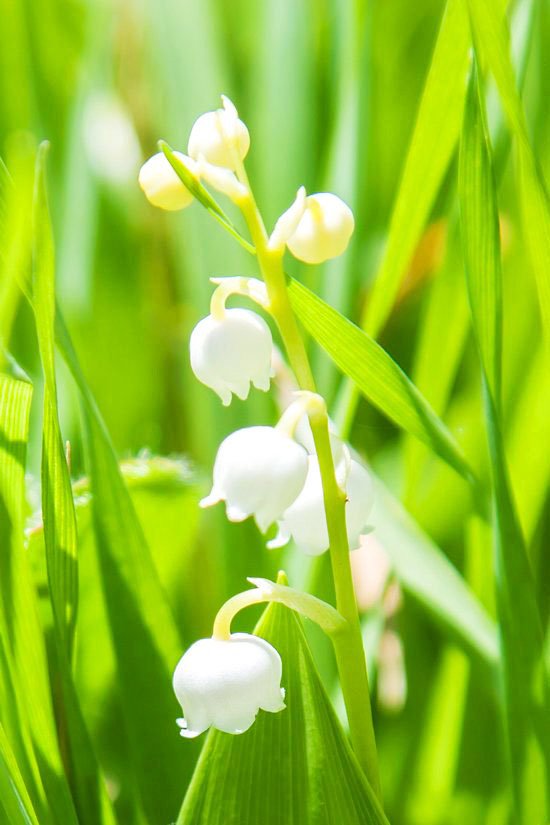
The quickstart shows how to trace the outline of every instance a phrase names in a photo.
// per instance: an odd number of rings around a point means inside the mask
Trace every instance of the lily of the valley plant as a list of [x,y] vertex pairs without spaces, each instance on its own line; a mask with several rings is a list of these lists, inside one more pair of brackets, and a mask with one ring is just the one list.
[[[185,717],[178,720],[182,737],[195,737],[210,727],[237,735],[249,729],[259,711],[284,712],[281,657],[264,639],[230,631],[233,615],[250,604],[275,600],[317,621],[333,640],[353,747],[371,785],[378,792],[379,782],[366,667],[348,552],[358,546],[360,533],[365,532],[373,496],[370,475],[329,427],[326,404],[317,392],[304,343],[289,301],[283,264],[286,251],[307,264],[318,264],[344,253],[355,227],[352,211],[335,193],[307,194],[303,186],[268,234],[243,165],[250,145],[249,132],[229,98],[222,97],[223,108],[201,115],[192,127],[186,154],[171,151],[166,145],[142,166],[139,182],[151,204],[167,210],[184,209],[197,199],[212,212],[257,259],[261,280],[237,277],[215,279],[210,312],[194,329],[190,341],[190,361],[195,376],[229,405],[234,395],[245,400],[252,387],[268,392],[272,375],[272,337],[269,325],[259,314],[243,308],[225,308],[228,296],[241,295],[253,300],[277,327],[299,389],[275,427],[260,424],[235,431],[221,443],[214,465],[212,491],[201,503],[202,508],[224,504],[228,520],[237,522],[253,517],[262,534],[272,529],[276,534],[267,544],[275,548],[293,540],[298,550],[313,556],[330,551],[337,609],[311,596],[274,583],[252,580],[256,587],[230,599],[218,612],[211,638],[197,641],[183,655],[175,670],[173,684]],[[251,243],[240,237],[205,187],[221,192],[239,208],[249,229]]]

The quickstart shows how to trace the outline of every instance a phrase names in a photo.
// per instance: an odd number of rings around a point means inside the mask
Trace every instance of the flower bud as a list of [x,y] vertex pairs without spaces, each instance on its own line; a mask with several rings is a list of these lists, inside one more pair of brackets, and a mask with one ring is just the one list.
[[[174,211],[182,209],[190,205],[194,197],[180,179],[168,160],[163,153],[159,152],[147,160],[140,169],[138,181],[147,198],[153,205],[169,211]],[[178,158],[190,171],[194,172],[194,163],[190,158],[179,152],[173,152]]]
[[239,118],[236,108],[227,97],[222,96],[223,108],[218,110],[205,113],[196,120],[191,131],[188,144],[188,153],[193,159],[198,160],[202,157],[210,164],[227,168],[234,171],[238,162],[244,160],[250,145],[250,139],[247,127]]
[[173,676],[173,688],[186,718],[177,720],[181,736],[188,738],[196,737],[211,726],[227,733],[240,734],[252,726],[259,709],[275,713],[284,709],[284,690],[280,686],[282,667],[280,655],[268,642],[256,636],[244,633],[235,633],[227,641],[214,638],[199,640],[190,647],[179,661]]
[[220,445],[214,465],[212,492],[199,503],[204,508],[224,500],[229,521],[241,521],[253,514],[261,531],[265,532],[269,525],[276,521],[296,498],[304,485],[308,468],[307,455],[304,449],[283,432],[268,426],[255,426],[238,430],[228,436]]
[[327,193],[318,193],[307,197],[305,209],[293,233],[286,241],[289,250],[298,259],[311,264],[317,264],[338,256],[345,251],[354,229],[354,220],[352,211],[340,198],[333,194]]
[[192,332],[190,340],[190,359],[192,369],[198,380],[215,391],[220,397],[224,406],[229,406],[233,393],[242,400],[247,399],[251,383],[260,390],[265,391],[269,390],[271,371],[272,339],[269,327],[261,317],[250,310],[236,308],[223,311],[223,315],[219,319],[210,315],[200,321]]
[[[324,504],[322,482],[317,455],[310,455],[307,478],[300,494],[293,503],[284,513],[279,523],[279,534],[266,546],[273,548],[283,546],[292,538],[300,549],[308,555],[320,555],[329,548],[329,539]],[[372,506],[372,482],[369,474],[364,467],[352,459],[349,464],[345,486],[347,495],[346,512],[346,525],[350,549],[355,549],[359,543],[359,536],[366,524],[368,515]],[[337,475],[343,473],[344,461],[337,468]]]

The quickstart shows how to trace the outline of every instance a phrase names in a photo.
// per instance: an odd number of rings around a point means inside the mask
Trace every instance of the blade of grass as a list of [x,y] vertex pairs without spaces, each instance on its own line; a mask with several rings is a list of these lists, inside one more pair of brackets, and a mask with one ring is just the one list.
[[77,531],[70,476],[59,421],[55,367],[55,270],[54,249],[45,182],[47,145],[42,143],[37,156],[35,191],[33,209],[33,301],[41,361],[44,374],[44,402],[42,468],[42,508],[49,591],[52,608],[61,701],[56,706],[59,727],[64,738],[64,750],[80,821],[92,825],[102,822],[111,823],[115,821],[75,690],[71,671],[72,643],[76,619],[78,592]]
[[2,550],[0,554],[0,573],[1,593],[0,628],[4,649],[2,660],[7,662],[17,705],[14,709],[13,723],[18,723],[20,738],[37,787],[32,797],[42,823],[61,821],[70,825],[77,825],[77,818],[65,778],[58,745],[52,705],[44,639],[38,615],[36,595],[23,545],[24,505],[25,490],[24,481],[27,440],[32,388],[28,382],[0,374],[0,516],[0,534]]
[[360,392],[401,428],[420,439],[470,483],[476,485],[474,475],[458,444],[443,422],[438,418],[421,394],[400,368],[376,341],[298,282],[290,279],[289,292],[292,305],[298,317],[309,333],[330,356],[345,375],[356,384]]
[[504,685],[505,718],[517,817],[518,823],[544,822],[548,816],[550,765],[550,709],[547,674],[544,663],[543,635],[532,576],[510,489],[500,422],[500,373],[502,294],[497,204],[491,161],[491,151],[483,110],[483,101],[475,68],[471,75],[460,150],[459,185],[464,254],[472,322],[481,364],[487,434],[490,458],[493,493],[493,530],[497,607],[501,638],[502,674]]
[[0,810],[3,810],[7,821],[11,825],[39,825],[39,821],[35,812],[24,782],[2,724],[0,722]]

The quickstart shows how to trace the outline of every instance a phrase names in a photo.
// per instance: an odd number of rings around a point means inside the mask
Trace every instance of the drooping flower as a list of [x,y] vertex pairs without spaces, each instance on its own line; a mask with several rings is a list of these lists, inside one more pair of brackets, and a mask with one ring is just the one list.
[[[307,197],[300,219],[296,224],[297,211],[287,223],[293,230],[286,240],[287,247],[296,258],[310,264],[318,264],[341,255],[346,249],[354,229],[354,218],[351,209],[336,195],[329,193],[317,193]],[[293,204],[288,211],[296,209]],[[297,201],[300,197],[299,191]]]
[[202,158],[210,164],[227,168],[234,171],[239,161],[244,160],[250,145],[250,139],[247,127],[239,118],[238,113],[233,103],[227,97],[222,95],[223,108],[218,110],[204,113],[195,121],[190,134],[188,145],[188,153],[195,160]]
[[[138,180],[140,186],[148,199],[153,205],[169,211],[181,210],[191,204],[193,196],[180,179],[163,153],[159,152],[147,160],[140,169]],[[195,165],[193,160],[180,152],[173,153],[191,172],[195,172]]]
[[201,507],[208,507],[222,501],[226,501],[226,512],[229,520],[237,522],[253,515],[262,533],[274,522],[278,520],[299,494],[304,484],[308,468],[307,452],[284,432],[270,426],[253,426],[235,431],[221,443],[215,461],[213,475],[213,485],[210,495],[200,502]]
[[[309,455],[308,460],[308,474],[301,493],[284,513],[279,523],[279,534],[267,544],[270,549],[282,546],[292,538],[300,549],[308,555],[319,555],[329,549],[329,538],[324,505],[322,483],[317,455]],[[347,497],[346,510],[346,525],[350,549],[355,549],[359,543],[359,537],[367,523],[367,519],[373,503],[372,482],[368,471],[352,458],[347,468],[343,461],[336,467],[338,483],[346,490]]]
[[186,717],[177,720],[181,736],[188,738],[196,737],[210,727],[232,734],[241,734],[251,727],[260,709],[275,713],[284,709],[284,691],[281,687],[282,664],[279,653],[264,639],[245,633],[236,633],[225,639],[208,638],[195,642],[180,659],[173,676],[173,689]]
[[272,338],[269,327],[259,315],[247,309],[235,308],[224,310],[220,318],[210,315],[200,321],[192,332],[190,340],[190,359],[192,369],[198,380],[215,391],[220,397],[225,406],[230,404],[233,393],[242,400],[247,399],[251,383],[260,390],[265,391],[269,389],[271,372]]

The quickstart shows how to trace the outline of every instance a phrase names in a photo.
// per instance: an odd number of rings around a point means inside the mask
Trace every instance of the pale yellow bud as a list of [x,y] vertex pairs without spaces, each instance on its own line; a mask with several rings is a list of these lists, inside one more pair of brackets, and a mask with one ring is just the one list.
[[[159,152],[147,160],[143,165],[139,173],[139,184],[151,204],[160,208],[170,211],[180,210],[190,205],[194,197],[180,179],[163,153]],[[193,160],[180,152],[173,153],[191,172],[195,173],[195,165]]]

